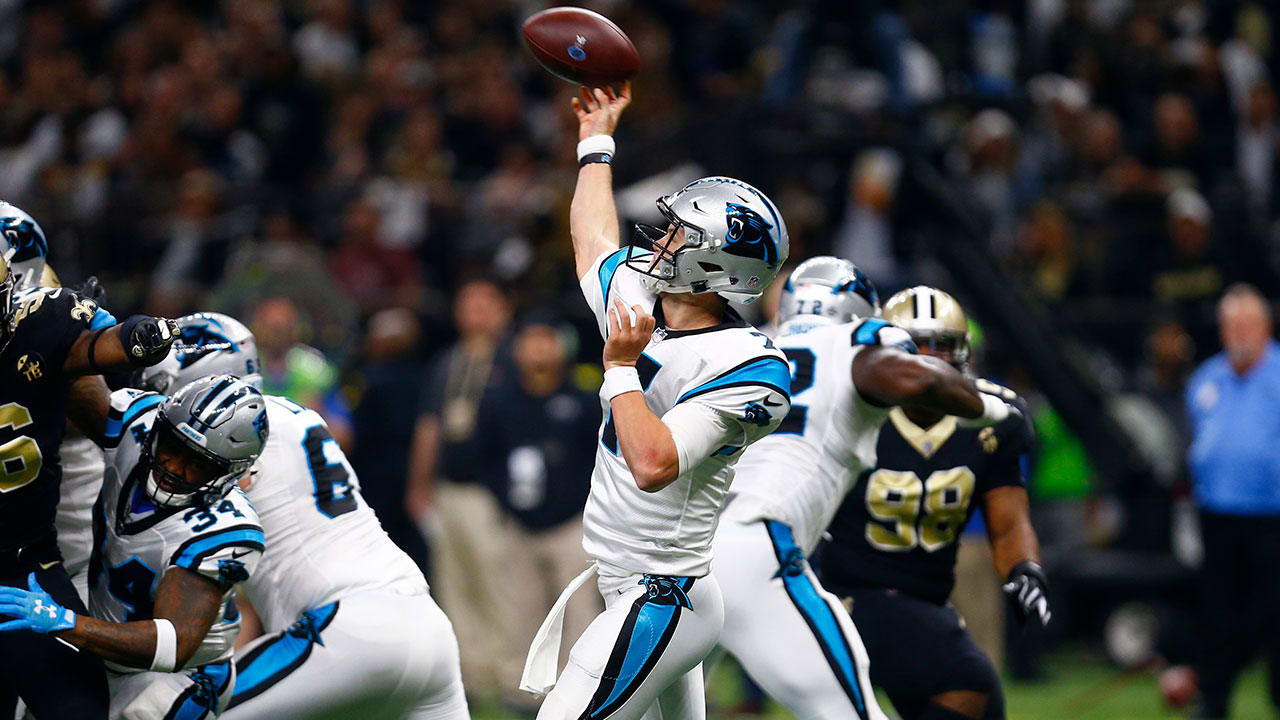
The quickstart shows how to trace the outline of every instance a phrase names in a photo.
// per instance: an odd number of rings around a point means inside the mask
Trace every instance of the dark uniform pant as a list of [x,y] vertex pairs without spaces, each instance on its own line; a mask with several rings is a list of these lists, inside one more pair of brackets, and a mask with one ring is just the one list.
[[960,617],[950,605],[941,605],[893,590],[881,588],[861,588],[836,594],[852,600],[850,613],[869,656],[871,683],[887,694],[897,712],[906,720],[917,718],[929,707],[931,698],[945,692],[965,690],[989,694],[985,715],[986,720],[1002,720],[1005,716],[1004,699],[994,667],[966,630]]
[[1276,619],[1280,604],[1280,517],[1262,517],[1219,514],[1203,511],[1200,516],[1204,553],[1201,575],[1201,649],[1197,671],[1206,717],[1226,717],[1230,692],[1239,673],[1260,649],[1267,653],[1270,672],[1270,690],[1272,702],[1280,706],[1280,622]]
[[[101,660],[88,652],[79,652],[48,635],[26,631],[0,632],[0,717],[13,717],[16,700],[19,696],[38,720],[104,720],[108,717],[109,699],[105,673]],[[0,584],[27,589],[28,574],[35,572],[38,583],[59,604],[81,614],[88,614],[60,560],[52,535],[47,542],[5,556],[0,552]]]

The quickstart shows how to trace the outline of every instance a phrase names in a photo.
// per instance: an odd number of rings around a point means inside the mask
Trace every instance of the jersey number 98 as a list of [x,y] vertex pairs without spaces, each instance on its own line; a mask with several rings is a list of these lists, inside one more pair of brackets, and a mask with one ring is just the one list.
[[975,476],[969,468],[964,466],[932,472],[923,482],[914,472],[882,469],[874,471],[868,479],[866,494],[866,508],[872,520],[866,524],[866,539],[874,547],[885,552],[906,552],[919,547],[928,552],[934,552],[951,544],[964,524],[975,484]]

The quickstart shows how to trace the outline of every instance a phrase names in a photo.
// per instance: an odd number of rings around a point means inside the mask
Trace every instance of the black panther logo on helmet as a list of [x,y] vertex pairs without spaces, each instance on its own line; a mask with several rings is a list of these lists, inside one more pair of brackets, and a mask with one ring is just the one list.
[[770,232],[773,226],[751,208],[737,203],[727,202],[726,207],[728,231],[723,251],[743,257],[759,259],[772,268],[776,267],[778,260],[778,247]]

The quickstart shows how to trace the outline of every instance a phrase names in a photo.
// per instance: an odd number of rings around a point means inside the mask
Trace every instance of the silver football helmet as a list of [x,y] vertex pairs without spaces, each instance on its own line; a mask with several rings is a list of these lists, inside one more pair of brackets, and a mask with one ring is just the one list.
[[[718,176],[698,179],[676,193],[656,200],[657,206],[669,223],[669,229],[638,224],[635,242],[629,246],[626,261],[630,267],[646,276],[646,284],[655,292],[682,293],[717,293],[728,300],[747,304],[756,300],[773,280],[789,253],[789,239],[785,224],[774,203],[757,189],[739,180]],[[682,245],[670,248],[665,244],[670,233],[681,228],[684,232]]]
[[167,394],[198,378],[218,374],[226,374],[240,379],[258,390],[262,388],[261,364],[254,336],[246,326],[234,318],[223,314],[206,312],[187,315],[177,319],[178,337],[166,358],[155,365],[140,369],[131,386]]
[[269,431],[265,399],[258,390],[228,374],[197,379],[163,401],[143,446],[141,462],[147,470],[146,492],[159,506],[178,507],[206,503],[224,495],[239,478],[246,474],[264,447]]
[[14,277],[15,287],[20,290],[40,286],[48,253],[48,245],[44,232],[32,216],[11,203],[0,201],[0,252],[13,251],[9,261],[10,271]]
[[779,300],[777,324],[781,325],[798,316],[826,318],[835,324],[850,322],[855,318],[879,317],[881,309],[876,289],[866,274],[850,261],[830,256],[818,256],[805,261],[795,268],[784,285]]

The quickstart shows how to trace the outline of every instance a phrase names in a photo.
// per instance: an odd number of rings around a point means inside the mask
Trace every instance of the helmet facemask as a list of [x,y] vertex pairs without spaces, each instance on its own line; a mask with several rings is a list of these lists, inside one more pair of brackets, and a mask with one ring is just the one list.
[[[679,283],[680,254],[701,245],[706,235],[702,229],[684,222],[669,208],[669,197],[661,197],[656,202],[657,207],[669,223],[668,229],[645,224],[636,224],[633,242],[629,247],[625,262],[631,268],[647,278],[645,283],[653,292],[668,292],[683,293],[704,291]],[[683,230],[683,243],[672,250],[669,238]]]
[[6,257],[0,256],[0,352],[6,347],[13,335],[15,328],[14,320],[13,297],[16,281]]
[[[232,484],[249,470],[251,462],[225,460],[210,453],[191,441],[161,413],[156,418],[142,449],[141,463],[146,470],[146,494],[158,505],[166,507],[183,507],[207,502],[222,496],[231,488]],[[176,472],[162,464],[162,457],[170,467],[176,464],[182,468],[182,472]]]

